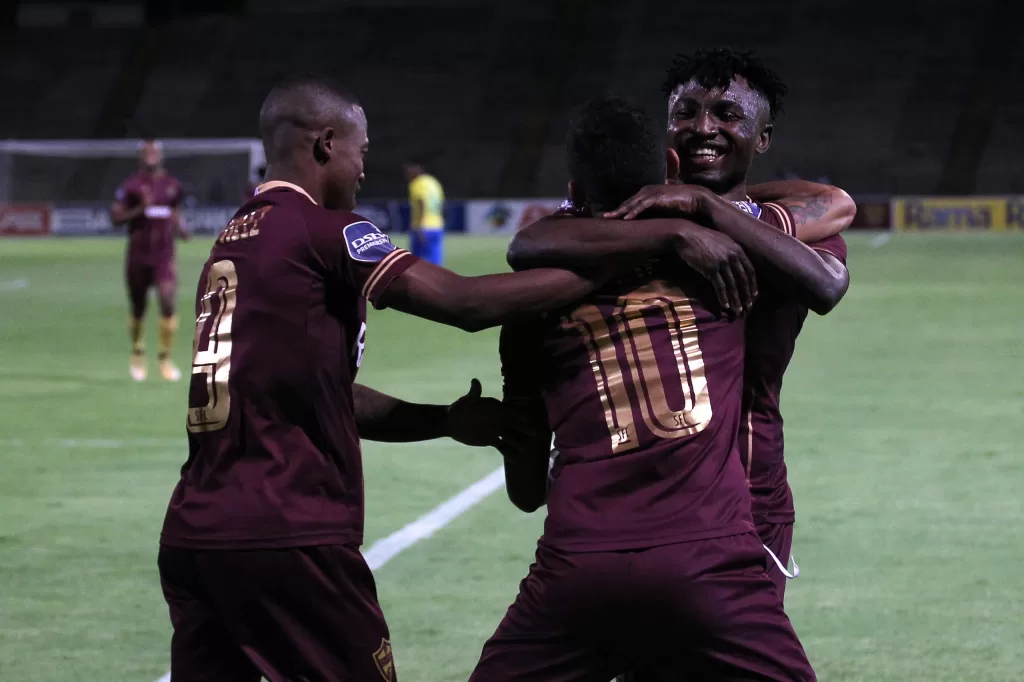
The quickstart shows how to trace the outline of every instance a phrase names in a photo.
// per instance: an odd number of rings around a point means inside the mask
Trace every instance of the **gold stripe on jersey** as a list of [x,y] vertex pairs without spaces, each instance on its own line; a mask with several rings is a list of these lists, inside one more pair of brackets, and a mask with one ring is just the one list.
[[789,214],[784,208],[777,204],[773,203],[766,203],[762,206],[767,209],[772,210],[776,216],[783,230],[787,235],[795,237],[796,235],[795,225],[791,219]]
[[629,451],[637,447],[638,443],[633,422],[633,414],[610,329],[600,309],[593,305],[584,305],[573,311],[569,319],[582,332],[608,428],[613,452],[618,453]]
[[403,249],[395,249],[381,260],[367,279],[362,290],[362,296],[367,299],[370,300],[376,286],[385,276],[390,269],[398,262],[404,258],[413,254]]
[[[565,326],[578,329],[586,346],[609,433],[612,453],[625,452],[639,446],[634,424],[636,407],[648,430],[658,438],[673,439],[692,435],[703,430],[711,420],[712,409],[694,311],[691,302],[680,290],[660,288],[656,285],[640,289],[618,299],[616,308],[608,316],[593,304],[581,305],[566,318]],[[652,313],[664,318],[675,367],[670,377],[664,377],[659,368],[646,316]],[[664,383],[665,379],[679,382],[684,404],[677,411],[669,406]],[[625,379],[628,372],[637,401],[632,400]],[[619,356],[615,343],[616,336],[621,342],[625,363]]]
[[747,434],[747,451],[746,476],[748,486],[751,478],[752,464],[754,456],[753,445],[753,435],[752,410],[748,409],[745,416],[745,423]]
[[254,193],[257,195],[266,191],[279,188],[286,188],[298,192],[304,196],[315,205],[317,205],[317,203],[306,190],[296,184],[284,181],[269,181],[258,185]]
[[[627,364],[640,397],[639,406],[645,424],[652,433],[663,439],[672,439],[699,433],[711,420],[711,407],[702,352],[699,345],[692,303],[680,292],[655,294],[649,291],[639,290],[620,300],[619,320],[627,346]],[[684,404],[680,410],[674,410],[669,406],[648,326],[646,315],[652,312],[665,319],[681,389],[684,396]]]

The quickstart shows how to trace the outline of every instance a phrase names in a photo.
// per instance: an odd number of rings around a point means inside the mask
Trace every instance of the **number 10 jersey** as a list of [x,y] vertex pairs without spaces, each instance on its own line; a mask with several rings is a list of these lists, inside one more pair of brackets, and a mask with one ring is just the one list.
[[729,319],[713,305],[714,295],[702,279],[679,265],[654,264],[612,284],[568,312],[502,328],[501,353],[506,399],[524,405],[543,399],[558,453],[547,498],[548,513],[541,543],[565,551],[610,551],[644,548],[753,531],[750,497],[737,450],[744,363],[744,321]]
[[352,387],[366,345],[366,300],[375,301],[417,258],[393,245],[373,224],[347,211],[329,211],[315,204],[300,188],[284,183],[267,183],[240,209],[218,237],[200,276],[196,300],[196,323],[187,415],[189,454],[168,508],[160,542],[172,547],[224,549],[268,548],[361,543],[363,528],[363,477]]

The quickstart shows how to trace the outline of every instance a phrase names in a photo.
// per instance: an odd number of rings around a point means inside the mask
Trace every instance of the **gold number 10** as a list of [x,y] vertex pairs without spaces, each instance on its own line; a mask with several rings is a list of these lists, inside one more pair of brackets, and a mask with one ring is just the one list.
[[189,407],[187,425],[188,431],[196,433],[220,430],[226,425],[230,411],[230,397],[228,383],[231,366],[232,320],[236,305],[237,285],[237,276],[234,264],[230,259],[213,262],[209,270],[206,292],[201,300],[202,311],[197,318],[193,349],[192,376],[194,382],[198,376],[203,377],[208,397],[207,403],[199,407]]
[[[712,411],[693,308],[686,298],[658,295],[640,290],[619,299],[609,314],[591,304],[580,306],[569,315],[568,322],[582,333],[588,352],[610,437],[612,451],[618,453],[629,451],[639,445],[634,423],[637,411],[648,431],[658,438],[675,439],[698,433],[710,422]],[[654,349],[652,331],[664,338],[671,350],[660,368]],[[682,404],[671,407],[664,388],[667,382],[677,383],[681,390]]]

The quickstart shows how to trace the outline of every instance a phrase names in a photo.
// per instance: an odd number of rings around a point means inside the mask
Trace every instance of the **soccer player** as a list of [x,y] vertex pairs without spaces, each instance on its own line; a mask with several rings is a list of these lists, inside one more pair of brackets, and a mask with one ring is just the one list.
[[[532,418],[534,442],[503,448],[509,496],[522,510],[533,511],[546,501],[548,512],[535,560],[515,601],[484,648],[471,682],[607,680],[642,663],[676,680],[683,671],[692,679],[814,680],[814,673],[765,572],[765,555],[751,520],[749,496],[737,444],[742,399],[744,319],[724,312],[707,278],[658,258],[622,276],[562,313],[503,326],[500,350],[506,402]],[[606,97],[590,101],[569,127],[567,150],[572,203],[596,216],[613,209],[639,189],[677,175],[680,161],[651,117],[628,101]],[[751,252],[784,270],[804,268],[802,245],[794,240],[769,247],[755,246]],[[548,454],[552,428],[559,453],[547,491]]]
[[[716,228],[745,246],[788,240],[787,234],[810,244],[803,256],[813,255],[803,270],[786,272],[763,267],[758,299],[747,320],[747,344],[742,416],[740,424],[740,454],[752,496],[753,518],[770,557],[769,573],[783,598],[787,579],[795,574],[789,570],[795,512],[784,459],[783,420],[780,411],[781,383],[809,308],[824,315],[842,299],[849,285],[845,243],[838,233],[850,224],[856,207],[842,190],[796,181],[777,182],[748,188],[746,181],[752,161],[770,145],[775,120],[787,88],[766,64],[751,54],[718,49],[676,57],[663,87],[669,98],[668,138],[681,160],[681,181],[687,185],[663,184],[646,188],[607,216],[632,218],[647,210],[674,211]],[[612,221],[566,219],[534,225],[519,233],[510,249],[510,261],[517,269],[538,265],[583,267],[645,247],[634,239],[635,226]],[[755,220],[738,221],[728,200],[750,215],[772,216],[785,234]]]
[[110,213],[114,226],[127,225],[128,235],[125,275],[130,304],[129,330],[132,347],[130,374],[134,381],[146,380],[148,372],[143,339],[145,314],[149,289],[157,289],[160,311],[158,358],[161,375],[167,381],[178,381],[182,374],[169,357],[178,323],[175,313],[176,280],[174,238],[189,239],[181,223],[180,205],[183,198],[180,182],[164,170],[162,145],[157,141],[148,139],[139,144],[139,170],[118,186]]
[[409,184],[409,197],[411,216],[411,249],[413,254],[436,265],[441,265],[443,260],[444,214],[443,215],[445,197],[442,185],[435,177],[425,172],[422,164],[417,161],[407,161],[404,165],[405,174]]
[[308,77],[280,83],[267,96],[258,120],[268,163],[266,181],[217,237],[199,279],[187,423],[189,454],[165,515],[159,558],[161,581],[174,629],[171,646],[172,680],[346,680],[395,679],[388,629],[377,600],[373,578],[359,550],[363,535],[363,481],[359,440],[414,441],[450,436],[470,445],[496,445],[519,435],[513,414],[495,401],[481,400],[479,384],[452,406],[410,404],[353,383],[367,347],[366,301],[472,331],[561,307],[591,292],[601,281],[559,269],[464,278],[398,249],[373,224],[352,213],[368,146],[366,115],[353,97],[327,79]]

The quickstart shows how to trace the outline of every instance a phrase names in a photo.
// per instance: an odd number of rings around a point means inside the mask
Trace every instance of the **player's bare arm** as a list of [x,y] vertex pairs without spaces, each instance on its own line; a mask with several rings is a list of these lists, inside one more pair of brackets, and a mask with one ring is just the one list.
[[481,383],[473,378],[468,392],[450,405],[421,404],[404,401],[360,384],[354,384],[353,388],[356,422],[361,439],[385,442],[415,442],[447,437],[467,445],[501,447],[503,439],[519,443],[522,425],[516,414],[497,399],[483,397]]
[[748,187],[748,195],[757,203],[773,202],[785,206],[793,216],[795,227],[795,236],[801,241],[808,244],[823,240],[840,233],[852,223],[856,213],[856,204],[846,192],[837,187],[800,180],[784,180],[758,184]]
[[405,313],[472,332],[479,331],[515,320],[535,316],[575,302],[593,291],[605,280],[601,277],[586,277],[566,270],[540,269],[524,273],[511,273],[466,277],[424,261],[417,261],[393,281],[375,303],[380,307],[390,307]]
[[700,185],[654,185],[646,187],[606,216],[633,219],[652,209],[674,211],[686,214],[732,238],[760,263],[764,265],[776,284],[788,290],[810,309],[819,314],[827,314],[844,296],[849,285],[849,276],[845,266],[836,258],[814,250],[780,230],[766,229],[763,222]]
[[506,435],[497,449],[503,454],[507,493],[511,502],[522,511],[532,513],[546,503],[549,461],[552,432],[548,423],[538,375],[535,340],[535,320],[502,326],[499,347],[503,379],[503,404],[514,412],[518,428]]
[[744,250],[731,239],[684,219],[652,219],[643,221],[642,227],[625,221],[587,217],[549,216],[519,231],[509,246],[507,258],[509,264],[515,271],[543,267],[561,267],[584,270],[614,262],[622,266],[666,254],[677,257],[710,281],[723,308],[743,315],[749,309],[757,295],[756,274]]

